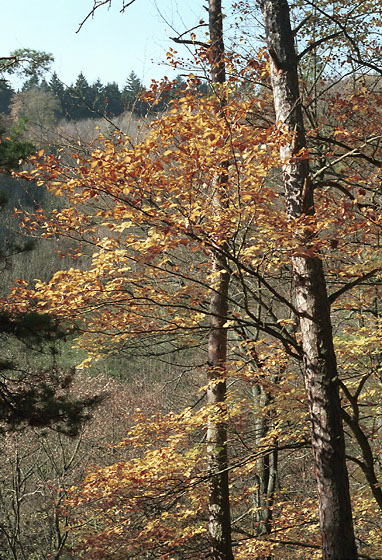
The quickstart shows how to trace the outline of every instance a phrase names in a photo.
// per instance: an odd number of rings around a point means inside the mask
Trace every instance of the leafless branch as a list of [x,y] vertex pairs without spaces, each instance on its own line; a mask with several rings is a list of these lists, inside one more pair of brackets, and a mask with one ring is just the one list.
[[183,36],[201,27],[205,27],[209,26],[205,23],[201,23],[189,29],[176,37],[170,37],[171,40],[178,44],[185,44],[203,46],[201,47],[208,48],[209,44],[207,43],[191,39],[191,40],[186,39],[182,39]]
[[205,43],[195,40],[191,40],[181,39],[174,37],[170,37],[171,40],[178,44],[192,45],[196,45],[201,46],[205,48],[207,48],[210,46],[206,43]]
[[[84,25],[88,19],[94,17],[96,10],[102,6],[107,5],[108,3],[109,8],[110,8],[112,0],[94,0],[94,4],[92,9],[91,10],[84,19],[80,23],[76,33],[79,33]],[[120,11],[120,13],[124,13],[124,12],[129,6],[135,2],[135,0],[131,0],[126,3],[123,0],[123,5]]]
[[[377,135],[371,137],[367,139],[359,146],[343,154],[334,160],[325,165],[320,169],[313,174],[313,180],[314,180],[321,175],[328,169],[339,163],[345,159],[349,157],[359,157],[365,159],[378,167],[382,167],[382,162],[373,158],[370,158],[361,152],[361,150],[376,140],[380,140],[382,137],[382,135]],[[328,141],[338,144],[338,142],[328,138]],[[321,139],[324,138],[317,136]],[[348,146],[344,145],[346,148]]]
[[295,37],[300,30],[311,17],[311,14],[310,14],[302,20],[293,31],[293,34]]
[[[379,168],[382,168],[382,161],[375,158],[369,156],[355,149],[354,149],[344,156],[350,155],[354,157],[363,159],[374,165]],[[317,134],[316,138],[321,141],[330,143],[350,151],[350,148],[347,144],[336,139],[332,137],[323,136],[322,134]],[[370,138],[365,141],[359,148],[363,148],[372,142],[376,140],[381,140],[382,136],[378,135]],[[318,172],[314,175],[317,176]],[[337,163],[337,161],[334,162]]]
[[329,301],[331,305],[338,297],[339,297],[346,292],[350,290],[361,283],[375,275],[376,273],[381,271],[381,267],[374,269],[366,274],[345,285],[341,288],[329,296]]
[[306,54],[325,42],[338,36],[342,33],[342,31],[338,31],[328,36],[322,38],[308,45],[298,56],[298,60],[301,60]]
[[135,0],[131,0],[127,2],[128,3],[123,2],[123,6],[121,10],[120,9],[120,13],[124,13],[125,10],[131,5],[135,2]]

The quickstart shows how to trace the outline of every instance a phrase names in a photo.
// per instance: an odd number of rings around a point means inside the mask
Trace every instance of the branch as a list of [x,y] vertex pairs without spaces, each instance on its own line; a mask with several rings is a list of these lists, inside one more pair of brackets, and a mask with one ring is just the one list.
[[[108,4],[110,9],[112,0],[94,0],[94,4],[92,9],[79,25],[78,29],[77,29],[76,33],[80,32],[83,26],[90,17],[94,17],[95,11],[102,6]],[[125,1],[120,11],[120,13],[124,13],[124,12],[129,6],[135,2],[135,0],[131,0],[125,4]]]
[[210,45],[207,43],[202,42],[195,40],[190,40],[182,39],[174,37],[170,37],[171,40],[178,44],[195,45],[201,46],[205,48],[208,48]]
[[300,541],[288,540],[280,540],[271,538],[267,538],[263,540],[268,541],[274,543],[282,545],[306,548],[321,549],[321,545],[306,543]]
[[376,473],[374,468],[375,458],[367,436],[362,429],[358,419],[358,404],[355,402],[351,402],[352,406],[355,411],[355,416],[351,417],[344,409],[341,409],[342,418],[350,428],[361,450],[363,461],[350,455],[348,458],[360,466],[364,474],[374,498],[381,511],[382,507],[382,490]]
[[313,2],[312,0],[308,0],[308,3],[312,6],[324,16],[330,20],[341,29],[344,35],[356,52],[359,59],[356,59],[349,55],[349,59],[375,71],[381,75],[382,73],[382,69],[379,67],[369,62],[364,61],[362,58],[362,54],[358,45],[356,41],[349,34],[347,27],[337,18],[333,15],[331,15],[326,11],[319,7],[317,2]]
[[338,190],[347,196],[359,209],[366,208],[375,208],[375,204],[371,204],[359,203],[355,196],[344,186],[340,183],[338,181],[328,180],[327,181],[323,180],[313,184],[314,189],[319,188],[328,187],[332,187]]
[[[269,542],[281,545],[296,547],[317,549],[317,550],[322,548],[321,545],[317,545],[312,543],[305,543],[300,541],[292,540],[283,540],[275,539],[270,537],[266,537],[262,539],[257,535],[250,535],[242,531],[239,531],[236,529],[233,530],[240,533],[249,535],[250,538],[257,539],[261,542]],[[378,558],[372,557],[358,552],[359,558],[366,560],[381,560]]]
[[[335,139],[317,134],[316,137],[320,141],[335,145],[347,150],[350,150],[350,147],[345,143]],[[354,153],[354,149],[348,153],[354,157],[358,157],[364,159],[379,168],[382,168],[382,161],[378,160],[360,152],[358,153]],[[382,136],[378,135],[370,138],[365,141],[361,146],[362,149],[368,144],[376,140],[380,140]],[[336,161],[331,163],[338,163]],[[318,172],[314,175],[316,175],[320,172]]]
[[365,61],[360,58],[357,59],[351,56],[349,56],[349,59],[356,63],[362,65],[360,66],[365,66],[370,69],[381,75],[382,75],[382,69],[379,67],[375,65],[370,62]]
[[100,7],[103,5],[107,4],[111,5],[111,0],[94,0],[94,4],[92,9],[80,24],[76,32],[77,33],[79,33],[83,26],[90,17],[94,17],[95,11]]
[[[360,150],[365,147],[372,142],[376,140],[380,140],[382,137],[381,135],[376,135],[366,140],[358,147],[353,149],[330,162],[314,173],[312,179],[315,179],[325,172],[325,171],[349,157],[360,157],[369,161],[373,163],[378,167],[382,167],[382,163],[367,156],[361,153]],[[328,140],[331,142],[336,143],[334,140]]]
[[322,38],[310,44],[298,55],[297,56],[297,60],[300,61],[306,54],[320,45],[325,42],[336,37],[342,33],[342,31],[338,31],[328,36]]
[[[199,23],[199,24],[185,31],[179,35],[178,35],[177,39],[181,39],[182,37],[188,33],[190,33],[196,29],[200,28],[201,27],[206,27],[209,25],[207,24],[203,22],[204,23]],[[174,38],[169,38],[171,39],[175,41],[177,40]]]
[[5,64],[5,68],[6,67],[16,64],[18,62],[18,58],[15,56],[10,56],[6,57],[0,57],[0,65]]
[[125,10],[131,5],[135,2],[135,0],[131,0],[127,2],[128,3],[123,2],[123,6],[121,10],[120,9],[120,13],[124,13]]
[[300,30],[311,17],[311,14],[310,14],[304,18],[292,32],[294,37],[295,37]]
[[339,297],[343,294],[364,281],[370,278],[378,272],[381,271],[381,267],[377,267],[379,268],[374,269],[371,271],[349,283],[346,284],[341,288],[329,296],[329,303],[331,304]]

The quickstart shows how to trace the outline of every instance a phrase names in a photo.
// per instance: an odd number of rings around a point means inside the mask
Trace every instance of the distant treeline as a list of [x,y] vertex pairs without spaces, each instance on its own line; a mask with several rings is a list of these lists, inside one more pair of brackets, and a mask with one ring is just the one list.
[[[25,82],[21,89],[22,93],[34,89],[52,93],[57,101],[56,117],[75,121],[101,116],[99,115],[116,116],[126,111],[130,111],[138,116],[143,116],[151,112],[157,112],[165,110],[170,100],[176,97],[186,87],[186,83],[181,77],[177,77],[174,82],[174,87],[161,93],[154,106],[142,98],[146,89],[135,72],[131,72],[124,86],[121,90],[116,82],[103,84],[99,78],[91,86],[82,72],[79,75],[75,83],[69,86],[62,83],[54,72],[50,81],[32,78]],[[0,113],[7,114],[11,113],[12,99],[16,93],[5,80],[0,80]],[[206,92],[208,88],[204,83],[194,86],[197,91]]]

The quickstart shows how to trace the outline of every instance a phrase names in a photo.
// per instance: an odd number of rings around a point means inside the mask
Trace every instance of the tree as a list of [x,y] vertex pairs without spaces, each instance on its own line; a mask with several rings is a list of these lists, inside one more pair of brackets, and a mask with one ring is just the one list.
[[[312,442],[315,460],[324,559],[356,559],[357,555],[352,518],[348,476],[345,457],[345,443],[342,423],[337,364],[334,348],[329,303],[321,258],[309,255],[312,236],[311,225],[296,232],[307,255],[294,256],[292,260],[295,288],[296,306],[300,323],[305,375],[305,384],[308,396],[312,429]],[[308,161],[305,154],[307,148],[298,83],[297,57],[294,47],[294,39],[290,24],[288,4],[286,0],[264,0],[262,8],[271,62],[271,79],[277,121],[292,138],[280,148],[288,217],[295,221],[305,216],[314,216],[313,190]]]
[[71,118],[75,120],[79,120],[89,118],[93,116],[91,109],[92,107],[92,100],[91,89],[84,74],[81,72],[78,76],[75,84],[70,87],[70,93],[67,100],[67,111]]
[[119,88],[117,83],[113,82],[114,83],[109,83],[104,87],[103,91],[105,103],[105,108],[106,114],[113,116],[121,114],[124,110],[124,106]]
[[5,114],[9,113],[9,111],[10,101],[14,92],[7,82],[5,81],[7,80],[0,80],[0,113],[4,113]]
[[[17,49],[6,57],[0,57],[0,73],[2,77],[0,81],[0,109],[2,113],[8,114],[11,109],[12,100],[16,94],[8,84],[4,76],[11,75],[15,73],[26,77],[34,84],[38,84],[41,77],[48,69],[53,60],[52,55],[43,52],[30,49]],[[0,143],[0,166],[7,171],[18,166],[20,162],[28,158],[34,150],[34,145],[30,140],[23,137],[26,126],[26,118],[23,116],[13,121],[3,118],[0,127],[0,133],[3,137]]]
[[[73,380],[74,371],[63,372],[53,365],[46,369],[23,365],[20,359],[16,362],[13,354],[22,353],[22,344],[28,345],[30,352],[30,359],[32,363],[34,353],[38,355],[44,352],[49,355],[49,351],[56,340],[68,333],[54,325],[47,315],[22,313],[17,316],[8,313],[3,304],[0,319],[0,333],[3,341],[8,345],[0,364],[0,412],[1,432],[23,428],[26,424],[37,427],[53,427],[57,430],[70,435],[75,435],[82,424],[89,417],[89,413],[100,400],[98,396],[83,399],[74,397],[68,392]],[[20,247],[19,251],[28,250]]]
[[[246,371],[250,383],[256,380],[275,396],[275,387],[280,386],[279,396],[268,410],[270,414],[282,410],[275,428],[256,444],[260,456],[269,454],[274,448],[275,437],[280,455],[284,446],[306,444],[306,433],[300,426],[304,424],[305,404],[301,409],[301,423],[281,406],[294,392],[293,369],[286,359],[300,360],[301,349],[294,324],[298,314],[288,296],[290,285],[288,274],[290,257],[303,250],[280,207],[282,198],[274,187],[273,177],[280,138],[278,130],[256,129],[239,117],[255,109],[257,101],[227,103],[224,115],[236,127],[229,146],[221,142],[226,124],[219,114],[216,98],[197,103],[191,93],[170,113],[152,123],[150,137],[133,149],[121,136],[103,142],[89,157],[81,157],[74,179],[67,183],[67,171],[52,157],[39,164],[42,179],[55,170],[53,189],[70,197],[72,205],[66,212],[56,212],[48,229],[55,234],[63,227],[99,246],[89,270],[75,269],[58,274],[47,284],[39,283],[35,292],[26,292],[25,297],[40,301],[39,306],[71,321],[75,320],[88,335],[85,340],[94,358],[114,349],[134,348],[133,341],[144,351],[145,346],[152,353],[164,354],[171,340],[179,348],[198,344],[208,330],[209,300],[217,284],[206,282],[210,251],[216,251],[227,238],[234,240],[224,251],[232,279],[226,328],[232,333],[229,344],[231,359],[226,365],[229,372]],[[353,209],[324,194],[316,214],[321,234],[313,241],[315,249],[331,255],[333,227],[340,228],[347,240],[364,231],[369,243],[362,246],[365,264],[376,246],[374,235],[361,221],[368,218],[353,213]],[[153,450],[149,448],[144,464],[138,463],[121,477],[119,465],[110,471],[110,487],[96,483],[103,475],[102,469],[85,483],[84,493],[91,502],[91,495],[110,502],[110,491],[118,478],[133,491],[141,483],[136,468],[148,473]],[[230,205],[211,214],[211,202],[216,194],[216,181],[222,174],[222,164],[233,150],[239,154],[240,189],[233,181],[229,182]],[[155,456],[157,461],[167,452],[170,462],[163,463],[166,477],[156,461],[149,482],[151,503],[156,492],[160,508],[162,483],[171,484],[169,464],[178,472],[183,472],[185,458],[191,462],[192,453],[178,452],[175,459],[164,444]],[[335,259],[348,274],[357,274],[350,242],[344,244]],[[243,329],[245,337],[237,349],[239,361],[233,360],[234,333]],[[284,363],[270,390],[271,364]],[[268,147],[272,156],[257,154],[266,143],[275,142]],[[256,460],[244,458],[245,464],[256,472]],[[121,553],[128,554],[130,541],[127,533]],[[122,546],[114,531],[109,546]],[[179,487],[179,492],[194,480],[192,476]],[[107,227],[113,236],[102,237],[102,232]],[[290,535],[290,541],[298,542],[298,532]],[[171,540],[172,546],[184,547],[178,540]],[[166,520],[157,514],[155,525]],[[144,534],[136,537],[142,548]],[[277,528],[281,518],[275,514],[274,521]],[[101,494],[88,492],[96,486]],[[192,255],[192,262],[185,257],[186,251]],[[174,143],[174,139],[182,136],[182,143]],[[180,417],[177,428],[186,424]],[[276,347],[270,343],[270,336],[276,340]],[[167,487],[166,495],[175,495]],[[254,177],[258,182],[254,191]]]
[[57,74],[55,71],[52,75],[51,79],[48,84],[48,91],[52,92],[58,102],[59,106],[56,113],[56,118],[65,115],[66,109],[66,93],[65,88],[63,84],[59,79]]
[[23,118],[18,119],[15,124],[11,125],[9,130],[7,131],[5,127],[0,129],[0,133],[2,136],[0,144],[0,166],[3,171],[9,171],[18,168],[21,162],[26,161],[31,154],[35,151],[35,146],[33,142],[23,137],[26,129],[26,119],[22,117]]
[[[82,192],[84,204],[88,196],[104,196],[105,210],[117,204],[120,188],[114,169],[116,158],[122,162],[131,162],[132,168],[120,171],[139,179],[138,191],[149,204],[163,195],[162,185],[166,183],[169,195],[164,200],[161,212],[147,215],[144,204],[136,216],[136,204],[141,207],[138,198],[131,207],[132,217],[142,219],[141,225],[121,238],[121,244],[132,247],[133,253],[122,257],[127,267],[130,258],[135,261],[140,254],[145,263],[144,281],[139,267],[128,275],[115,270],[116,278],[108,284],[108,258],[121,258],[112,249],[114,239],[105,240],[105,251],[94,257],[94,269],[90,272],[74,270],[69,274],[57,275],[48,289],[53,298],[70,279],[65,290],[71,303],[76,302],[71,312],[93,306],[93,298],[100,290],[83,291],[75,296],[72,290],[77,284],[76,278],[82,277],[81,285],[92,285],[93,279],[105,279],[105,306],[99,301],[96,306],[99,311],[89,316],[95,327],[85,327],[100,333],[98,351],[103,349],[102,334],[103,314],[110,305],[107,322],[111,331],[107,351],[113,339],[117,347],[122,347],[117,332],[123,333],[129,323],[132,336],[139,341],[143,333],[152,338],[151,348],[165,351],[168,337],[182,346],[196,344],[194,332],[206,333],[209,328],[204,318],[211,319],[211,337],[209,345],[209,409],[208,453],[210,457],[209,476],[211,480],[210,531],[215,555],[230,554],[229,514],[227,465],[225,391],[225,348],[223,344],[227,334],[226,317],[222,314],[227,303],[227,274],[223,273],[219,248],[223,246],[221,225],[231,214],[233,207],[218,206],[208,223],[197,217],[210,212],[211,201],[218,202],[217,188],[224,192],[226,188],[225,173],[225,163],[232,146],[223,142],[211,156],[209,135],[217,139],[226,132],[226,111],[238,111],[237,107],[224,107],[216,98],[204,101],[201,112],[195,110],[201,102],[191,91],[172,115],[153,122],[152,136],[130,152],[127,139],[108,140],[99,154],[101,166],[84,161],[80,168],[97,190]],[[134,286],[129,307],[131,322],[114,304],[114,281],[129,293],[128,283]],[[181,248],[195,245],[194,262],[197,284],[193,272],[189,275],[184,268]],[[189,156],[196,129],[203,140],[198,149],[200,154],[196,162]],[[130,205],[127,198],[121,201],[121,215],[112,213],[118,219],[129,220]],[[86,220],[76,215],[77,209],[66,214],[71,223],[86,224]],[[58,315],[67,313],[68,307],[57,302],[48,302]],[[220,257],[211,273],[205,253]],[[167,256],[167,250],[160,242],[172,238],[171,262]],[[153,300],[152,312],[142,314],[147,299]],[[179,134],[184,135],[183,144],[174,146],[173,139]],[[177,310],[170,322],[163,308]],[[190,134],[187,150],[183,148],[187,126]],[[192,179],[187,191],[184,187],[183,175]],[[53,219],[57,226],[61,224],[62,214]],[[104,195],[99,191],[100,177],[105,189]],[[166,170],[160,161],[166,152]],[[34,294],[38,301],[45,289],[41,283],[41,295]],[[190,288],[200,285],[196,293],[189,292]],[[155,194],[150,191],[150,185],[157,185]],[[121,226],[109,224],[114,232]],[[192,180],[197,168],[196,186]],[[219,538],[219,525],[225,529]],[[162,282],[169,274],[172,280]],[[212,301],[210,312],[208,302],[211,297]],[[242,138],[237,137],[236,141],[242,144]],[[200,209],[201,196],[205,199]],[[111,176],[103,174],[110,169]],[[132,202],[136,195],[132,192]]]
[[0,74],[17,74],[24,76],[28,79],[32,78],[38,81],[39,79],[49,68],[54,59],[52,55],[41,51],[37,51],[33,49],[17,49],[11,53],[6,57],[0,57]]
[[92,91],[93,106],[95,110],[98,114],[104,114],[106,107],[105,94],[104,90],[104,86],[100,80],[101,79],[97,79],[91,87]]
[[[0,430],[2,434],[10,431],[23,429],[27,425],[42,427],[53,427],[60,432],[75,435],[85,420],[89,418],[90,412],[100,400],[98,396],[84,399],[72,397],[68,392],[73,380],[73,372],[59,370],[54,364],[54,346],[56,341],[68,335],[71,330],[61,325],[54,324],[46,314],[22,312],[14,314],[9,313],[4,298],[1,303],[0,322],[0,334],[3,344],[3,353],[0,362]],[[36,87],[13,95],[11,102],[11,116],[3,121],[8,125],[1,130],[0,151],[1,172],[12,172],[35,151],[35,144],[31,140],[31,128],[26,139],[27,124],[39,127],[40,138],[34,140],[41,140],[41,133],[47,122],[51,124],[57,104],[50,93]],[[46,71],[53,59],[50,55],[26,49],[13,52],[9,57],[0,59],[2,72],[10,74],[18,72],[28,77],[31,82],[38,85],[41,74]],[[8,238],[1,242],[0,261],[3,269],[10,266],[15,256],[31,251],[35,245],[31,238],[20,242]],[[32,362],[32,355],[48,353],[52,359],[50,369],[24,364],[14,356],[21,352],[21,347],[29,347]],[[0,205],[3,212],[7,201],[7,195],[2,191]],[[7,226],[3,226],[3,236]],[[9,124],[12,118],[14,124]]]
[[73,394],[90,396],[92,392],[103,392],[107,386],[108,397],[94,413],[92,419],[83,426],[76,437],[69,437],[57,431],[27,427],[23,431],[9,432],[1,438],[4,455],[0,465],[0,553],[3,558],[17,559],[39,557],[67,558],[76,554],[76,542],[71,537],[69,530],[71,512],[66,501],[71,485],[85,476],[88,466],[96,461],[100,464],[119,459],[125,451],[119,451],[111,447],[123,437],[129,421],[121,421],[121,412],[126,417],[131,409],[147,397],[132,389],[94,372],[91,388],[86,374],[77,376],[72,387]]
[[125,85],[122,91],[122,100],[126,108],[137,114],[141,116],[146,114],[149,108],[147,104],[143,101],[142,101],[141,97],[145,89],[141,81],[133,70],[129,75]]
[[59,102],[52,92],[46,91],[42,88],[38,87],[33,87],[17,93],[12,97],[11,106],[11,117],[14,123],[19,123],[20,136],[40,147],[48,144],[49,134],[54,127],[57,117],[61,109]]
[[[227,241],[223,239],[216,250],[211,252],[212,258],[212,292],[210,300],[210,330],[208,342],[208,374],[207,401],[214,410],[213,415],[209,420],[207,430],[207,451],[208,471],[210,479],[209,486],[209,532],[214,560],[233,560],[229,493],[228,470],[226,390],[227,332],[225,325],[227,321],[230,274],[224,254]],[[211,65],[211,81],[219,102],[217,110],[221,113],[219,118],[224,118],[225,94],[224,89],[226,80],[222,6],[220,0],[209,0],[209,25],[210,45],[208,54]],[[216,180],[216,192],[212,201],[218,221],[227,204],[227,185],[229,178],[227,171],[228,162],[222,161],[221,165],[222,171]]]

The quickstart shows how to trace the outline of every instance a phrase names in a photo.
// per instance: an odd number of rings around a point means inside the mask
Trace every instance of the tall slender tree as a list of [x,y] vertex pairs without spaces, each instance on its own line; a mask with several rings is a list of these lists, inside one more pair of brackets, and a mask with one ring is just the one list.
[[[208,376],[207,401],[213,407],[218,407],[218,411],[214,413],[208,424],[207,437],[207,451],[209,482],[209,532],[214,560],[233,560],[231,537],[231,530],[228,473],[227,442],[227,426],[225,402],[226,392],[227,328],[224,326],[227,320],[228,304],[229,276],[226,260],[224,254],[226,242],[223,242],[223,247],[218,247],[216,251],[212,253],[212,272],[215,279],[210,304],[210,331],[208,343],[208,359],[209,363]],[[224,86],[226,79],[224,52],[222,7],[220,0],[209,0],[209,24],[210,44],[209,48],[212,86],[216,91],[219,102],[218,111],[224,112],[225,98]],[[228,179],[228,173],[224,172],[218,177],[214,201],[215,211],[219,212],[220,208],[226,204],[227,198],[226,186]],[[223,168],[228,165],[223,161]]]
[[[312,232],[311,227],[299,228],[295,230],[306,255],[292,257],[296,305],[299,315],[305,376],[305,385],[308,397],[312,430],[312,441],[315,464],[323,554],[323,560],[351,560],[357,558],[350,498],[348,473],[346,465],[344,435],[342,424],[337,365],[334,349],[329,303],[322,262],[318,256],[309,256]],[[306,142],[302,111],[297,67],[298,63],[290,21],[288,0],[262,0],[261,4],[271,64],[271,77],[276,119],[288,137],[280,149],[288,217],[292,222],[314,214],[313,186],[310,177],[309,163],[305,156]]]

